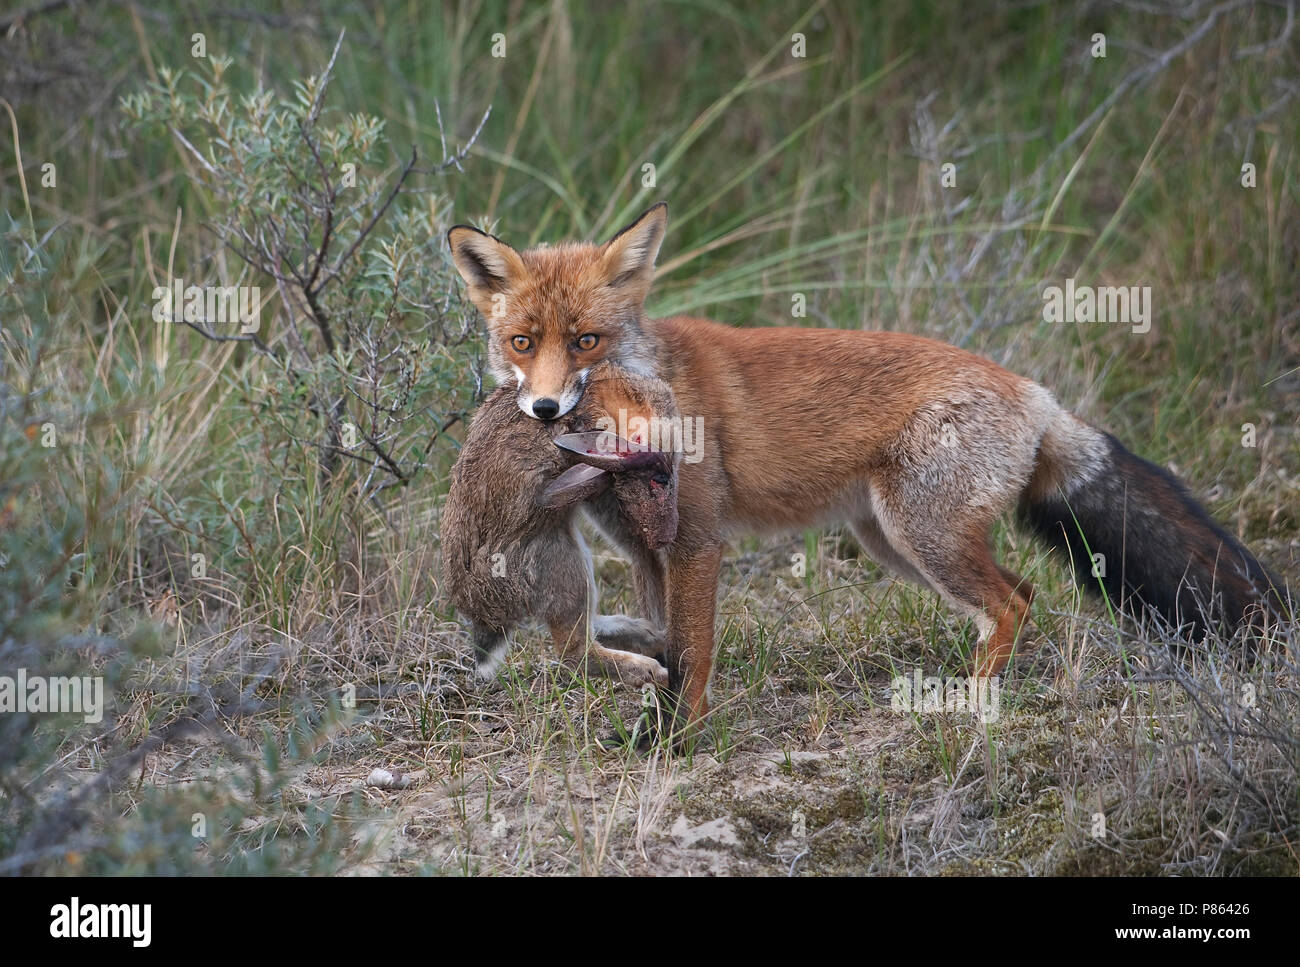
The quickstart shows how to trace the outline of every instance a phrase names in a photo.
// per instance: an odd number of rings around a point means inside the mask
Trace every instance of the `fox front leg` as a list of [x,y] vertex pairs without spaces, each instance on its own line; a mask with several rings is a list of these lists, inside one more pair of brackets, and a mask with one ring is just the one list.
[[703,723],[709,712],[708,687],[713,664],[714,628],[721,561],[721,546],[710,545],[703,548],[686,551],[671,550],[669,561],[669,645],[667,655],[670,694],[677,702],[678,719],[687,736],[695,732]]

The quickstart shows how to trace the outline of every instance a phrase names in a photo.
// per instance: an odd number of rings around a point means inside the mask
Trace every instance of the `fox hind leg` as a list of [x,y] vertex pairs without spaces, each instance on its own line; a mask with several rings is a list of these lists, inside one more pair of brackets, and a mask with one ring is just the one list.
[[874,561],[881,566],[903,578],[928,590],[937,590],[913,562],[899,552],[890,542],[875,518],[868,516],[854,521],[850,526],[855,537]]
[[931,587],[960,612],[974,618],[981,634],[972,661],[974,677],[992,677],[1000,674],[1011,658],[1028,615],[1033,591],[1028,582],[994,560],[989,541],[990,521],[971,521],[963,528],[943,527],[934,522],[914,522],[912,526],[891,527],[885,519],[879,529],[899,558],[908,562],[927,579],[923,586]]
[[961,611],[974,617],[981,633],[971,664],[974,677],[992,677],[1000,674],[1011,659],[1024,624],[1028,618],[1032,589],[1016,575],[995,563],[986,536],[951,547],[951,552],[931,557],[925,564],[939,585],[941,594]]
[[1035,592],[1032,583],[999,564],[997,567],[1004,580],[1024,598],[1027,606],[1032,602]]

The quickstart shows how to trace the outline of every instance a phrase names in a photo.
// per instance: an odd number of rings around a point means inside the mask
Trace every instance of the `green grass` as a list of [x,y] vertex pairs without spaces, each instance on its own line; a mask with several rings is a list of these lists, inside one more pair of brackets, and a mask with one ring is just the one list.
[[[438,872],[1296,872],[1295,755],[1267,729],[1296,720],[1296,668],[1282,655],[1256,672],[1224,671],[1207,652],[1171,683],[1160,639],[1112,624],[1102,607],[1078,600],[1062,567],[1009,527],[996,538],[1001,558],[1036,585],[1034,651],[1018,662],[1000,722],[986,730],[954,715],[895,715],[887,694],[894,674],[957,667],[973,633],[927,594],[890,582],[837,531],[739,543],[723,573],[714,736],[690,757],[601,755],[594,740],[635,717],[641,697],[575,677],[549,660],[540,635],[522,636],[503,679],[487,687],[468,679],[467,646],[436,587],[438,509],[458,430],[435,437],[428,474],[362,502],[321,483],[314,447],[275,436],[264,356],[150,320],[151,289],[171,275],[233,283],[246,270],[205,228],[222,209],[177,140],[127,124],[119,102],[167,69],[196,71],[190,37],[200,31],[236,94],[264,84],[283,93],[322,69],[344,31],[328,104],[334,119],[361,112],[383,120],[388,151],[358,177],[390,180],[415,146],[427,166],[463,143],[492,109],[461,170],[419,173],[413,201],[433,222],[424,258],[445,260],[441,231],[458,220],[488,225],[512,244],[606,236],[660,197],[671,207],[651,313],[690,312],[741,326],[799,324],[909,331],[957,343],[1045,383],[1071,408],[1182,475],[1216,515],[1294,583],[1300,572],[1300,364],[1294,280],[1300,255],[1297,101],[1279,100],[1299,72],[1294,46],[1233,57],[1281,33],[1285,11],[1262,3],[1237,12],[1057,150],[1124,79],[1197,25],[1120,6],[917,4],[683,3],[422,4],[278,3],[250,22],[197,3],[178,13],[113,5],[37,16],[0,46],[0,94],[15,112],[0,111],[0,216],[7,224],[0,390],[39,393],[28,419],[56,421],[65,443],[37,452],[12,412],[1,418],[5,548],[49,584],[3,569],[4,632],[60,648],[74,667],[104,669],[110,658],[75,645],[79,634],[134,642],[113,674],[113,756],[195,709],[194,693],[256,698],[259,708],[222,725],[233,739],[151,752],[153,782],[119,783],[73,833],[0,833],[0,858],[43,844],[23,869]],[[60,722],[25,730],[21,777],[0,786],[0,816],[31,822],[24,794],[61,802],[70,781],[104,774],[89,730]],[[1042,288],[1073,276],[1096,285],[1151,285],[1156,319],[1145,337],[1120,326],[1052,326],[1041,321]],[[1224,760],[1215,738],[1243,682],[1267,694],[1251,737]],[[598,555],[604,609],[634,609],[626,567]],[[188,831],[192,789],[209,798],[220,834],[197,852]],[[410,771],[417,784],[404,792],[363,786],[373,766]],[[52,272],[28,279],[19,242],[44,247]],[[1116,838],[1101,848],[1087,834],[1098,801]],[[735,836],[698,841],[688,831],[722,818]],[[265,309],[269,339],[286,340],[283,304]],[[324,715],[345,684],[357,685],[358,707]],[[1088,37],[1104,31],[1107,58],[1088,57]],[[203,552],[210,578],[190,579],[191,554]],[[957,164],[957,187],[939,187],[944,162]],[[1257,165],[1257,187],[1239,185],[1244,160]],[[806,34],[807,58],[790,57],[792,33]],[[808,816],[805,840],[791,837],[793,811]],[[1241,446],[1242,424],[1257,426],[1258,446]],[[471,374],[449,390],[474,396]]]

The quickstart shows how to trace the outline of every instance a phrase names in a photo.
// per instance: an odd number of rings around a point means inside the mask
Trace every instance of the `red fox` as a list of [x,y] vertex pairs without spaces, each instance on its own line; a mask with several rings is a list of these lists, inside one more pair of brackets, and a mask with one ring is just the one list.
[[540,421],[558,418],[574,407],[596,362],[611,358],[630,371],[655,375],[669,383],[681,413],[703,418],[702,459],[680,466],[678,536],[665,550],[633,557],[638,600],[651,623],[667,621],[669,688],[691,727],[707,715],[722,544],[732,536],[847,522],[870,556],[899,575],[936,592],[959,612],[973,617],[981,634],[971,665],[976,676],[997,676],[1007,665],[1028,615],[1032,588],[991,556],[990,529],[996,517],[1014,506],[1036,534],[1067,553],[1081,584],[1103,591],[1129,610],[1153,609],[1177,626],[1237,628],[1286,609],[1281,584],[1240,542],[1216,524],[1174,477],[1062,408],[1047,389],[978,356],[930,339],[888,332],[785,328],[739,329],[685,316],[650,320],[643,309],[667,223],[667,207],[660,202],[603,245],[567,243],[520,251],[472,227],[457,226],[448,231],[452,259],[488,324],[488,359],[496,377],[518,379],[517,404]]

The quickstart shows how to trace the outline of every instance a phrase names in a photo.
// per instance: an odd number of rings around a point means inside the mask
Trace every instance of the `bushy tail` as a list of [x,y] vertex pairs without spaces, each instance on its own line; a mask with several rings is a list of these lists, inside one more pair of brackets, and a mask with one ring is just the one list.
[[1147,607],[1198,639],[1210,628],[1226,634],[1244,626],[1260,626],[1266,618],[1285,619],[1289,610],[1282,583],[1247,548],[1210,518],[1179,480],[1160,467],[1129,452],[1114,436],[1096,430],[1062,411],[1043,439],[1039,454],[1039,468],[1021,500],[1021,516],[1042,539],[1069,554],[1078,584],[1108,597],[1133,615]]

